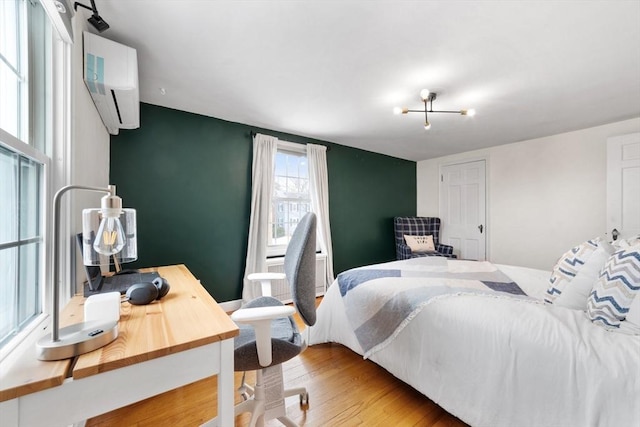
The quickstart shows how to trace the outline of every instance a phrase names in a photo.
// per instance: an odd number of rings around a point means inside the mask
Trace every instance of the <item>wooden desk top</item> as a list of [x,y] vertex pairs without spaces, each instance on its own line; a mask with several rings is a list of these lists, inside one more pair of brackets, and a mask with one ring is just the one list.
[[[35,350],[7,372],[0,372],[0,401],[12,399],[20,396],[60,385],[67,375],[78,379],[230,338],[239,334],[235,324],[184,265],[177,265],[144,270],[157,272],[169,282],[171,290],[163,299],[144,306],[136,306],[126,303],[122,303],[118,338],[106,346],[92,352],[78,356],[71,375],[67,374],[72,361],[43,362],[35,359]],[[65,326],[82,321],[85,298],[77,294],[61,312],[60,325]]]

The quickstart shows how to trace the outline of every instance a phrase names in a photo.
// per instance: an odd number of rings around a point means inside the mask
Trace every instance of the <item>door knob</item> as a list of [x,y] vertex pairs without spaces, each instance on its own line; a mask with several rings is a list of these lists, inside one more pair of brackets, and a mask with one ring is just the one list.
[[478,227],[478,228],[481,234],[483,231],[483,226],[481,223]]
[[616,228],[614,228],[611,233],[613,241],[616,241],[620,233],[619,232]]

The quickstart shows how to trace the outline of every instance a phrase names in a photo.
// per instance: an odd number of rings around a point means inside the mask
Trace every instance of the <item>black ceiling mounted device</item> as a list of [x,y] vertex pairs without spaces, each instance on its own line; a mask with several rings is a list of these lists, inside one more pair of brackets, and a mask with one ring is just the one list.
[[103,32],[109,28],[109,24],[100,17],[97,9],[94,0],[90,0],[91,4],[91,8],[81,3],[77,2],[74,3],[74,10],[77,11],[77,7],[79,6],[92,11],[93,12],[92,16],[87,21],[99,32]]

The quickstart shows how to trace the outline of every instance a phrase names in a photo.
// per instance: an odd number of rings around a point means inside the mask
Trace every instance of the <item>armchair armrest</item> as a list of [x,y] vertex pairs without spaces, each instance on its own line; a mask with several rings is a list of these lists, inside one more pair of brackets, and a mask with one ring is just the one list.
[[281,280],[286,278],[286,275],[283,273],[252,273],[247,276],[247,280],[254,282],[259,282],[261,286],[261,296],[272,296],[271,287],[271,282],[274,280]]
[[290,316],[295,313],[295,309],[290,306],[271,306],[269,307],[261,307],[240,309],[231,314],[231,319],[238,323],[250,324],[255,330],[257,352],[260,365],[265,367],[270,365],[272,361],[271,336],[271,320]]
[[440,243],[436,245],[436,250],[439,252],[443,254],[451,255],[453,252],[453,246],[442,244]]
[[411,249],[408,245],[404,244],[398,244],[397,243],[396,248],[397,259],[409,259],[412,257],[412,253]]

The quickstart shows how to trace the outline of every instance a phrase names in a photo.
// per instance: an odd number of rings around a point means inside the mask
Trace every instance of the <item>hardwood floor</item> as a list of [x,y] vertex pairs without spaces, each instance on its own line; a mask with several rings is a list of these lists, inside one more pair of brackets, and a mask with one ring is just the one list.
[[[299,356],[285,363],[283,367],[286,388],[305,386],[309,393],[310,406],[304,410],[300,407],[297,395],[286,399],[287,415],[302,426],[310,427],[341,426],[398,426],[463,427],[467,425],[448,413],[423,395],[394,377],[382,368],[339,344],[323,344],[310,347]],[[197,426],[216,415],[216,394],[211,392],[216,388],[215,376],[117,410],[88,421],[86,427],[126,426],[145,427],[170,426],[174,427]],[[247,426],[250,418],[247,412],[236,417],[235,426]],[[255,373],[247,373],[249,385],[254,382]],[[265,426],[281,426],[277,420],[270,420]],[[236,373],[235,378],[236,387],[240,385],[241,373]],[[241,401],[237,394],[236,403]]]
[[[343,346],[336,344],[324,344],[310,347],[299,357],[285,364],[285,383],[289,388],[301,385],[306,386],[310,396],[310,405],[307,411],[302,411],[295,396],[287,400],[287,411],[289,416],[301,425],[310,426],[431,426],[445,427],[466,426],[461,421],[452,416],[421,394],[397,379],[374,363],[361,357]],[[266,424],[270,426],[280,425],[276,420]]]

